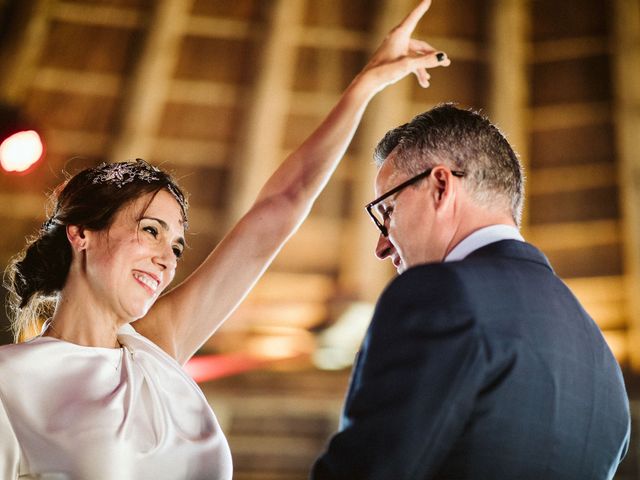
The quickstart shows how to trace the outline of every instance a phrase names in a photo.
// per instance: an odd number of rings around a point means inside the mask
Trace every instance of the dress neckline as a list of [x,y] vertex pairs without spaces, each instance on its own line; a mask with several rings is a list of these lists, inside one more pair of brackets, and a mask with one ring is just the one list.
[[61,342],[68,345],[82,349],[96,349],[102,351],[109,351],[120,352],[125,346],[120,340],[120,336],[118,335],[118,339],[119,347],[109,347],[91,346],[79,344],[62,338],[50,336],[44,336],[45,332],[50,328],[51,319],[47,319],[44,323],[40,334],[30,340],[30,341],[38,339],[47,340],[47,339],[58,342]]

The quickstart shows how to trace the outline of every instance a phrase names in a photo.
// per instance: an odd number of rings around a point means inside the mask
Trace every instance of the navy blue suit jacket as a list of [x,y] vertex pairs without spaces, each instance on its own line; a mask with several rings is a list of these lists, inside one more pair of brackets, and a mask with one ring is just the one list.
[[529,244],[508,239],[483,247],[461,261],[417,266],[396,277],[382,294],[353,371],[343,415],[341,431],[332,438],[325,453],[316,461],[311,475],[314,480],[337,479],[481,479],[582,480],[611,478],[627,448],[630,429],[629,407],[621,372],[598,327],[555,273],[542,253]]

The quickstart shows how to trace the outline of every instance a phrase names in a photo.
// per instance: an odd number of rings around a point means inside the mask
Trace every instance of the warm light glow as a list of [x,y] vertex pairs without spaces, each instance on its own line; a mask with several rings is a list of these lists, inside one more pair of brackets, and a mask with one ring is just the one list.
[[364,302],[354,302],[342,313],[334,324],[320,333],[317,339],[317,348],[313,355],[313,361],[317,368],[327,370],[337,370],[349,367],[352,365],[370,323],[374,309],[374,305]]
[[198,383],[215,380],[216,379],[249,371],[259,368],[264,367],[267,362],[263,359],[259,359],[249,355],[241,353],[235,353],[224,355],[202,355],[193,357],[184,367],[186,373],[192,377]]
[[0,144],[0,164],[5,171],[10,172],[24,172],[34,165],[42,156],[44,149],[40,136],[33,130],[17,132],[10,136]]

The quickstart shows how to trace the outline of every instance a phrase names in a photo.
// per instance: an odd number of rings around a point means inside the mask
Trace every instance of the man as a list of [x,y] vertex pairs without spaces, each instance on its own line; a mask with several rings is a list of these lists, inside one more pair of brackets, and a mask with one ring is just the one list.
[[340,432],[333,437],[326,452],[314,464],[313,479],[481,479],[582,480],[611,478],[627,448],[630,429],[629,407],[620,369],[594,322],[554,272],[543,254],[523,239],[518,230],[523,200],[523,175],[517,156],[499,130],[479,114],[444,104],[387,133],[374,153],[379,169],[374,188],[379,198],[367,206],[381,233],[376,250],[377,257],[390,259],[400,274],[382,294],[353,371]]

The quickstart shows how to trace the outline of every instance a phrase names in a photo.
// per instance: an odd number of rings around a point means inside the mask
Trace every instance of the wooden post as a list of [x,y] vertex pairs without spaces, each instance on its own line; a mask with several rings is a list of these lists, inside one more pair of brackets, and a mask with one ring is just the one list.
[[[527,68],[527,49],[529,17],[528,0],[493,0],[490,14],[488,59],[491,74],[488,107],[491,120],[505,133],[510,143],[519,154],[524,167],[528,167],[528,144],[527,105],[528,99]],[[526,214],[523,214],[523,225],[526,225]]]
[[619,159],[619,173],[620,201],[623,218],[624,244],[624,268],[627,298],[628,324],[629,328],[628,343],[629,358],[631,366],[636,372],[640,371],[640,190],[640,153],[638,149],[638,140],[640,136],[640,56],[640,9],[636,0],[614,0],[614,30],[611,44],[614,49],[615,113],[617,144]]

